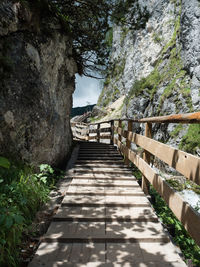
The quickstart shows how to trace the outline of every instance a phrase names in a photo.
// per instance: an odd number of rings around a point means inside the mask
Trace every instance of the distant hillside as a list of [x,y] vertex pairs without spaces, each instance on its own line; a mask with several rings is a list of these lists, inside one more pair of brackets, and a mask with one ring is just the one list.
[[89,105],[81,107],[78,107],[72,108],[71,114],[71,118],[73,118],[73,117],[81,115],[89,111],[93,111],[92,110],[95,105],[94,103],[93,105]]

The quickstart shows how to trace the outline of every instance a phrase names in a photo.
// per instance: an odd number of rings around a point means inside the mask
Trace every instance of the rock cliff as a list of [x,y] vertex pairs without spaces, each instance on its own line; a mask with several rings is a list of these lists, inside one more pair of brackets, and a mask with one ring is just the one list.
[[[115,25],[113,28],[113,35],[112,48],[110,60],[110,66],[98,104],[101,107],[105,107],[123,95],[126,96],[123,104],[121,107],[121,116],[130,118],[137,117],[145,117],[166,115],[170,114],[191,112],[200,110],[200,5],[199,0],[152,0],[148,1],[136,0],[130,8],[126,17],[130,17],[130,25]],[[195,141],[191,146],[186,144],[188,143],[192,133],[200,142],[200,127],[196,125],[185,127],[174,125],[166,125],[161,132],[157,126],[154,126],[154,131],[156,138],[181,146],[182,149],[199,153],[199,146]],[[140,127],[135,126],[137,131],[140,132]]]
[[70,115],[72,103],[72,94],[74,90],[75,80],[76,64],[72,57],[72,43],[69,37],[64,34],[58,21],[49,16],[44,15],[40,17],[37,10],[30,10],[19,2],[11,1],[3,1],[0,5],[0,115],[0,154],[8,157],[19,158],[34,163],[40,163],[44,162],[49,164],[56,165],[60,164],[68,154],[72,143],[72,139],[70,125]]

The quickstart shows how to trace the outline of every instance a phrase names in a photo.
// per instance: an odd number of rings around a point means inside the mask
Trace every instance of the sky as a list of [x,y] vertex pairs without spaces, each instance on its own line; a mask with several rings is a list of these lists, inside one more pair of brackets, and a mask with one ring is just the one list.
[[84,106],[92,104],[96,104],[99,96],[101,92],[101,80],[90,78],[84,76],[82,77],[78,75],[76,75],[76,89],[73,95],[73,107],[77,107]]

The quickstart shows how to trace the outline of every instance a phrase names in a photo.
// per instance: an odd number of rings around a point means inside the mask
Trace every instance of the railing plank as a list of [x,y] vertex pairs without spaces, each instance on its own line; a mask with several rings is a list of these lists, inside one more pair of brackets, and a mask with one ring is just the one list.
[[[99,131],[102,132],[111,132],[111,127],[107,127],[109,128],[100,128]],[[90,129],[90,133],[97,133],[98,130],[96,129]]]
[[146,162],[135,153],[129,149],[124,146],[120,141],[115,138],[115,143],[117,143],[120,149],[125,156],[129,158],[130,161],[133,162],[142,173],[149,181],[165,201],[168,205],[175,215],[183,225],[188,232],[198,245],[200,245],[200,233],[199,229],[200,221],[200,215],[186,202],[182,199],[180,195],[173,190],[167,183],[167,182],[160,177]]
[[175,114],[166,116],[154,117],[139,119],[138,122],[142,122],[143,123],[147,122],[162,123],[196,123],[200,123],[200,112],[194,112],[196,113],[180,114]]
[[172,167],[182,174],[187,178],[191,180],[197,184],[200,185],[200,158],[197,157],[193,155],[180,150],[174,148],[167,145],[143,136],[129,132],[128,135],[129,140],[130,140],[143,148],[160,159],[161,160],[162,160],[170,166]]
[[122,129],[118,129],[122,136],[127,136],[127,139],[132,142],[146,150],[175,169],[183,175],[190,180],[191,180],[197,184],[200,185],[200,158],[193,155],[180,150],[174,148],[170,146],[149,138],[132,132],[123,131]]
[[[100,135],[99,139],[111,139],[111,135]],[[93,139],[97,140],[98,138],[98,136],[96,135],[94,136],[90,136],[89,135],[88,140],[93,140]]]

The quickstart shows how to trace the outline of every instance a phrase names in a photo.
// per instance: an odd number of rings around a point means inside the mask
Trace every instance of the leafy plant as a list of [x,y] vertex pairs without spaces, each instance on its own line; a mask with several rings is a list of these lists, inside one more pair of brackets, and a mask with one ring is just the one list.
[[30,166],[19,163],[14,163],[4,159],[3,162],[10,163],[10,168],[0,167],[0,175],[2,182],[0,180],[0,266],[19,266],[19,248],[22,238],[23,233],[31,223],[39,207],[48,200],[48,194],[55,183],[60,177],[51,166],[44,164],[40,165],[40,172],[35,174]]
[[174,239],[175,243],[179,246],[182,251],[185,258],[185,260],[190,259],[191,259],[193,263],[196,267],[200,265],[200,249],[198,245],[195,242],[189,235],[183,226],[175,216],[173,213],[165,203],[164,201],[152,186],[150,190],[150,195],[154,197],[155,201],[153,204],[153,206],[157,214],[165,225],[174,225],[175,227],[175,234]]
[[172,186],[175,190],[180,191],[184,190],[186,187],[186,186],[177,180],[173,179],[168,179],[167,182],[168,183]]
[[[152,204],[158,216],[166,227],[168,228],[168,227],[173,225],[174,229],[173,230],[173,239],[177,246],[179,246],[184,256],[185,260],[189,259],[193,261],[194,266],[200,266],[200,248],[195,242],[189,235],[181,223],[175,216],[168,206],[167,206],[165,202],[156,191],[153,187],[154,186],[150,186],[150,193],[152,201]],[[141,180],[142,174],[133,164],[133,173],[137,179],[137,180]],[[198,204],[196,209],[200,209]]]
[[179,146],[179,148],[185,150],[187,152],[191,153],[195,153],[198,148],[199,148],[200,138],[200,125],[198,124],[191,124],[188,129],[187,134],[184,136],[183,137]]
[[0,157],[0,167],[2,167],[8,169],[10,168],[10,163],[8,159],[4,157]]

